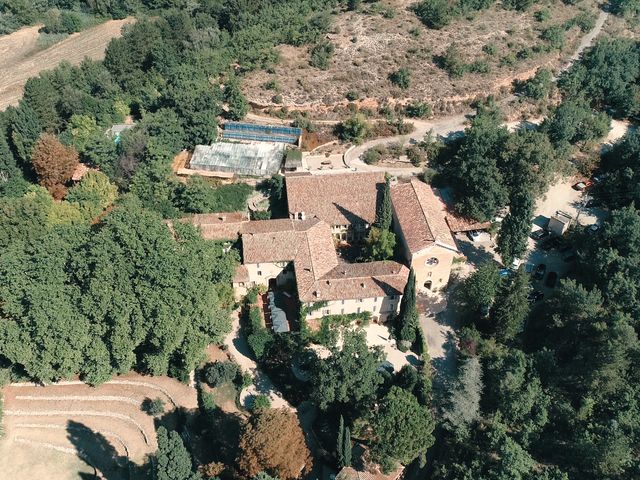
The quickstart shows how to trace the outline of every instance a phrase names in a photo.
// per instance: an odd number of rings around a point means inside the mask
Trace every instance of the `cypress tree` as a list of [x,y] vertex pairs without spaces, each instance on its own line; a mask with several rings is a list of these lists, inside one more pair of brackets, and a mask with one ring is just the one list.
[[393,219],[391,198],[390,191],[390,178],[388,175],[385,180],[385,185],[384,187],[382,201],[380,205],[379,210],[377,214],[376,226],[381,230],[391,230],[392,223]]
[[415,278],[415,273],[413,269],[411,269],[409,274],[407,283],[404,290],[401,302],[397,325],[397,332],[398,338],[402,341],[406,341],[413,342],[416,337],[416,327],[418,320],[418,313],[416,305]]
[[340,417],[338,432],[336,451],[337,455],[338,464],[341,468],[344,464],[343,446],[344,442],[344,420],[342,414]]
[[342,457],[343,457],[343,467],[347,467],[351,466],[352,454],[351,440],[350,431],[349,427],[346,427],[344,431],[344,437]]

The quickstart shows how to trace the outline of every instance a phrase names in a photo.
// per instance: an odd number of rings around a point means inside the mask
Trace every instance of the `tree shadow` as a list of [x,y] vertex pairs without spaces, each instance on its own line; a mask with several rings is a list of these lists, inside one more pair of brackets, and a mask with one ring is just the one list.
[[[91,480],[101,478],[107,480],[133,480],[137,478],[145,478],[146,467],[141,467],[131,462],[128,456],[127,446],[114,436],[112,441],[108,440],[106,436],[99,432],[94,431],[82,423],[69,420],[66,425],[67,437],[77,450],[79,457],[94,469],[94,474],[83,472],[77,473],[82,480]],[[125,454],[121,455],[111,442],[119,443]]]

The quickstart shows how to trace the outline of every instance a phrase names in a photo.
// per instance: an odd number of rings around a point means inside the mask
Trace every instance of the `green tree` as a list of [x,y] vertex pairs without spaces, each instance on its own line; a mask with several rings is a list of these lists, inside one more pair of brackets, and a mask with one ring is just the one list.
[[566,101],[559,105],[547,119],[542,123],[542,130],[547,133],[556,146],[562,146],[569,144],[599,140],[607,134],[610,128],[610,119],[606,113],[597,113],[591,110],[587,104],[583,101],[571,101]]
[[193,461],[178,432],[174,431],[167,431],[165,427],[160,426],[157,431],[158,450],[156,454],[155,469],[155,477],[159,480],[196,480],[202,477],[198,474],[193,472]]
[[351,436],[349,426],[345,427],[343,447],[342,446],[343,452],[342,456],[343,458],[343,465],[346,467],[350,467],[352,464],[352,451]]
[[69,202],[78,204],[81,211],[90,219],[94,218],[101,213],[115,201],[117,197],[117,187],[110,183],[106,175],[98,171],[93,170],[86,173],[84,177],[74,186],[70,189],[65,199]]
[[504,265],[508,266],[517,258],[523,255],[527,248],[528,236],[531,230],[531,221],[533,217],[534,209],[534,200],[529,192],[524,188],[518,192],[513,194],[509,212],[502,223],[498,235],[496,249],[501,256]]
[[474,315],[478,315],[489,310],[494,301],[501,283],[497,267],[493,262],[481,264],[465,281],[459,291],[459,297],[462,301],[466,310]]
[[462,214],[483,221],[491,220],[498,210],[506,204],[508,199],[508,191],[505,185],[502,173],[498,167],[497,159],[509,135],[507,131],[501,124],[501,117],[499,112],[489,107],[480,107],[465,135],[455,159],[447,168],[448,174],[451,178],[454,189],[455,208]]
[[548,69],[539,68],[533,77],[519,84],[516,88],[524,94],[525,96],[538,101],[548,98],[553,84],[552,74]]
[[26,165],[30,161],[33,148],[38,140],[40,136],[42,129],[37,113],[25,103],[21,103],[19,107],[10,111],[10,129],[9,127],[11,141],[18,158]]
[[416,283],[414,270],[411,268],[401,301],[399,313],[396,322],[396,328],[398,339],[404,342],[413,343],[416,338],[416,329],[418,325],[419,316],[416,301]]
[[375,226],[382,230],[391,230],[393,220],[393,216],[391,198],[390,183],[391,179],[388,175],[385,179],[385,183],[383,191],[382,200],[377,213]]
[[245,96],[243,94],[238,80],[233,77],[225,86],[224,95],[224,99],[228,106],[228,110],[225,115],[232,120],[240,120],[244,118],[249,110],[249,106]]
[[508,342],[514,340],[517,335],[523,330],[524,323],[529,313],[529,308],[528,295],[530,291],[530,282],[529,275],[521,269],[516,274],[512,282],[504,285],[500,291],[496,299],[495,306],[492,310],[491,315],[495,337],[503,342]]
[[336,445],[336,454],[338,462],[338,467],[342,468],[345,466],[344,457],[345,430],[344,419],[342,415],[340,415]]
[[459,369],[458,374],[454,384],[450,391],[448,401],[443,410],[442,418],[444,422],[444,427],[455,434],[457,438],[464,438],[468,437],[471,425],[480,418],[480,400],[483,387],[482,374],[482,368],[478,357],[470,357]]
[[367,135],[370,129],[369,125],[365,118],[362,114],[355,114],[348,119],[342,122],[338,127],[338,135],[342,140],[360,144]]
[[420,405],[413,394],[394,385],[382,400],[373,420],[372,425],[375,437],[375,443],[371,453],[375,459],[389,470],[397,462],[407,465],[419,456],[425,453],[434,443],[433,431],[435,423],[430,411],[427,407]]
[[323,360],[319,359],[315,362],[313,370],[313,397],[316,403],[324,410],[330,406],[339,405],[355,408],[364,408],[370,405],[376,397],[377,389],[383,380],[377,369],[382,359],[381,351],[374,349],[369,349],[363,332],[352,332],[345,330],[343,334],[343,344],[341,349],[336,346],[330,347],[331,356]]
[[389,230],[382,230],[375,227],[372,227],[365,241],[368,257],[373,260],[386,260],[393,257],[396,240],[395,234]]

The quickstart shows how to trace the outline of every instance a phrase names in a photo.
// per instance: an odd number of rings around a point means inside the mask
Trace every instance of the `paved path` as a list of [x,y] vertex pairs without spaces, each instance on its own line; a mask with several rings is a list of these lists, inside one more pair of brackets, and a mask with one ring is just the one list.
[[241,392],[240,397],[240,402],[246,406],[246,402],[254,395],[266,395],[270,397],[272,408],[278,408],[282,407],[294,410],[292,406],[285,400],[267,375],[259,370],[258,366],[252,357],[251,350],[244,337],[240,332],[240,321],[239,312],[233,312],[232,330],[225,339],[224,343],[227,347],[230,354],[233,358],[240,366],[243,372],[249,372],[254,378],[253,384]]

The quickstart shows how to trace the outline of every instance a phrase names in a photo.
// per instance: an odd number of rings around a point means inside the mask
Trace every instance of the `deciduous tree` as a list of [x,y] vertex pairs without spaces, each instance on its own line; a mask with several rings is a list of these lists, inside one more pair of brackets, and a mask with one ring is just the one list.
[[252,477],[263,471],[284,480],[300,478],[302,474],[310,469],[312,462],[310,453],[306,445],[304,435],[294,412],[284,409],[259,409],[249,420],[244,428],[239,447],[238,466],[245,476]]
[[53,193],[60,194],[65,185],[71,178],[73,173],[79,162],[79,157],[77,151],[72,147],[65,147],[55,136],[48,134],[43,134],[35,145],[31,159],[33,166],[38,178],[39,183]]

